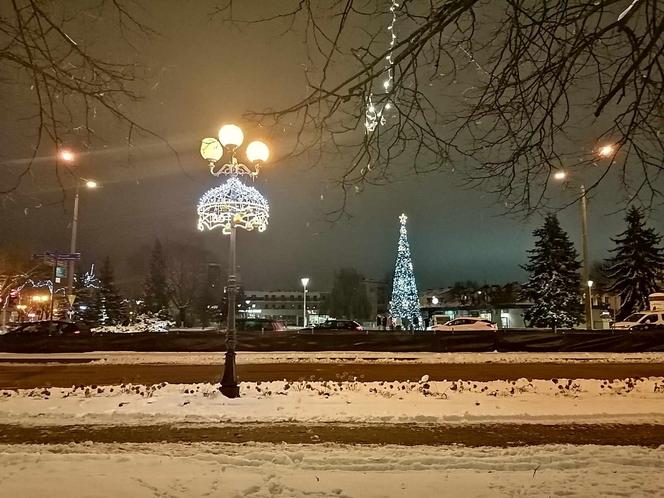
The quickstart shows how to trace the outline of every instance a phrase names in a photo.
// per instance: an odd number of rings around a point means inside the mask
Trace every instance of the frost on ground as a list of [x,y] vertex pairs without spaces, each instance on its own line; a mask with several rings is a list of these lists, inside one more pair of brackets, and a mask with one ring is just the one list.
[[0,488],[2,496],[47,497],[57,490],[70,497],[133,496],[316,497],[348,497],[521,496],[536,497],[561,496],[656,496],[664,487],[664,448],[552,445],[512,448],[415,447],[387,446],[233,444],[198,443],[194,444],[96,444],[0,446]]
[[634,378],[619,380],[565,379],[474,382],[470,381],[431,381],[425,376],[417,382],[350,382],[344,381],[243,383],[240,399],[227,399],[219,393],[217,384],[182,384],[87,386],[9,391],[0,391],[0,423],[18,423],[26,425],[103,423],[240,422],[439,423],[509,422],[514,423],[664,423],[664,378]]

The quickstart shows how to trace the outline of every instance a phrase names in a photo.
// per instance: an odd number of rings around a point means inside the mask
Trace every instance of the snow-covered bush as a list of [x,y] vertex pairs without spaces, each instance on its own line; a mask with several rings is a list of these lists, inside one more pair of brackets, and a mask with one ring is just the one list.
[[167,332],[174,324],[174,322],[149,315],[144,314],[136,317],[132,324],[124,325],[108,325],[95,328],[91,330],[96,333],[128,333],[151,332]]

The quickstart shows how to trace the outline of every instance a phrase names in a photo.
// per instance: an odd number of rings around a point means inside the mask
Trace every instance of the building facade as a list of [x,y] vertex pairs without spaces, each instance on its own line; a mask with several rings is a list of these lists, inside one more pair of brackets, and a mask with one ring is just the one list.
[[[249,317],[265,318],[283,321],[287,326],[304,326],[304,290],[275,290],[271,291],[251,290],[244,290],[244,303],[241,303],[241,310]],[[308,324],[316,324],[328,317],[321,314],[321,306],[329,296],[329,292],[313,291],[307,291],[306,300]]]

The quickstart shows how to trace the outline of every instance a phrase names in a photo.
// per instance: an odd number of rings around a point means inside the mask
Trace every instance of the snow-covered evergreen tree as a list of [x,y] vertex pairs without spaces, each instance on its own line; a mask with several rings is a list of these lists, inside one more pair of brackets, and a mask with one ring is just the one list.
[[423,324],[420,314],[419,300],[408,241],[406,228],[407,216],[403,214],[399,217],[400,221],[400,233],[392,290],[392,297],[390,303],[390,313],[393,318],[400,318],[404,326],[418,328]]
[[611,284],[608,290],[617,294],[620,298],[621,304],[616,319],[621,320],[636,311],[648,309],[648,295],[657,291],[657,282],[664,277],[664,250],[659,246],[662,237],[656,233],[654,229],[645,227],[642,211],[634,206],[628,210],[625,220],[627,225],[627,229],[612,240],[617,245],[611,251],[614,255],[607,260],[606,271]]
[[531,326],[556,328],[573,326],[581,321],[583,308],[580,288],[579,263],[576,250],[566,234],[562,229],[555,214],[548,214],[542,228],[534,230],[533,235],[537,238],[534,249],[529,250],[529,263],[522,267],[531,274],[528,281],[522,288],[523,297],[534,304],[525,312],[525,319]]
[[126,310],[121,297],[118,293],[115,286],[113,270],[109,257],[107,256],[101,269],[99,276],[100,286],[98,294],[101,314],[100,323],[104,325],[113,325],[122,324],[126,319]]
[[75,313],[77,318],[82,320],[87,323],[98,324],[101,317],[101,311],[98,306],[99,302],[99,289],[100,285],[99,280],[95,274],[94,265],[92,265],[89,271],[83,274],[76,274],[74,284],[76,299],[74,305]]

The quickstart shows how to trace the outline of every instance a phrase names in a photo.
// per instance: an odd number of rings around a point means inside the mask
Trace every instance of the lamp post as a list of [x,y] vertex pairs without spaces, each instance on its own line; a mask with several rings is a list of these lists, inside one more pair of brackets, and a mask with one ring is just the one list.
[[[98,187],[97,181],[79,178],[77,176],[74,202],[74,206],[72,220],[70,246],[70,253],[76,253],[79,210],[80,183],[84,182],[85,187],[89,189],[94,189]],[[68,261],[67,276],[67,294],[68,298],[73,295],[73,283],[75,268],[75,260],[72,259]],[[67,163],[73,163],[75,159],[75,154],[69,150],[65,149],[60,152],[60,158]],[[70,306],[73,305],[73,301],[70,301]]]
[[588,330],[593,330],[594,326],[593,327],[592,308],[592,289],[594,282],[591,280],[587,280],[587,294],[588,298],[587,300],[590,304],[590,319],[588,323]]
[[[202,140],[200,152],[209,165],[211,174],[216,177],[227,175],[228,179],[222,184],[207,191],[199,201],[197,209],[199,230],[221,228],[223,235],[230,235],[227,290],[228,296],[228,313],[226,331],[226,354],[220,390],[224,396],[231,398],[239,397],[239,387],[236,370],[236,330],[235,321],[237,288],[236,243],[237,227],[249,230],[257,229],[260,233],[266,229],[269,215],[269,206],[264,197],[254,188],[244,184],[238,177],[246,175],[253,179],[259,174],[260,166],[269,158],[269,149],[263,142],[257,141],[251,142],[246,148],[246,155],[250,162],[250,167],[237,161],[236,153],[245,139],[242,130],[236,125],[228,124],[219,129],[218,138],[206,138]],[[227,163],[217,164],[225,155],[229,157]]]
[[300,279],[304,290],[303,293],[303,327],[307,328],[307,311],[306,304],[307,290],[307,286],[309,282],[309,278],[305,277]]
[[[592,282],[590,278],[588,238],[588,219],[587,215],[588,209],[588,203],[585,185],[581,183],[579,187],[580,189],[580,209],[581,221],[582,243],[582,281],[586,282],[588,290],[586,293],[586,297],[584,305],[586,328],[591,331],[593,328],[591,292]],[[616,153],[617,149],[615,145],[611,144],[607,144],[597,148],[596,153],[599,157],[606,159],[612,158]],[[565,171],[560,170],[554,173],[553,178],[560,181],[567,179],[568,175]]]
[[[582,281],[587,283],[589,280],[589,260],[588,237],[587,210],[587,193],[584,185],[580,183],[580,210],[581,224],[582,246]],[[586,298],[584,304],[586,329],[592,329],[592,304],[589,297],[589,293],[586,291]],[[554,179],[561,181],[567,179],[568,175],[565,171],[558,171],[553,174]]]

